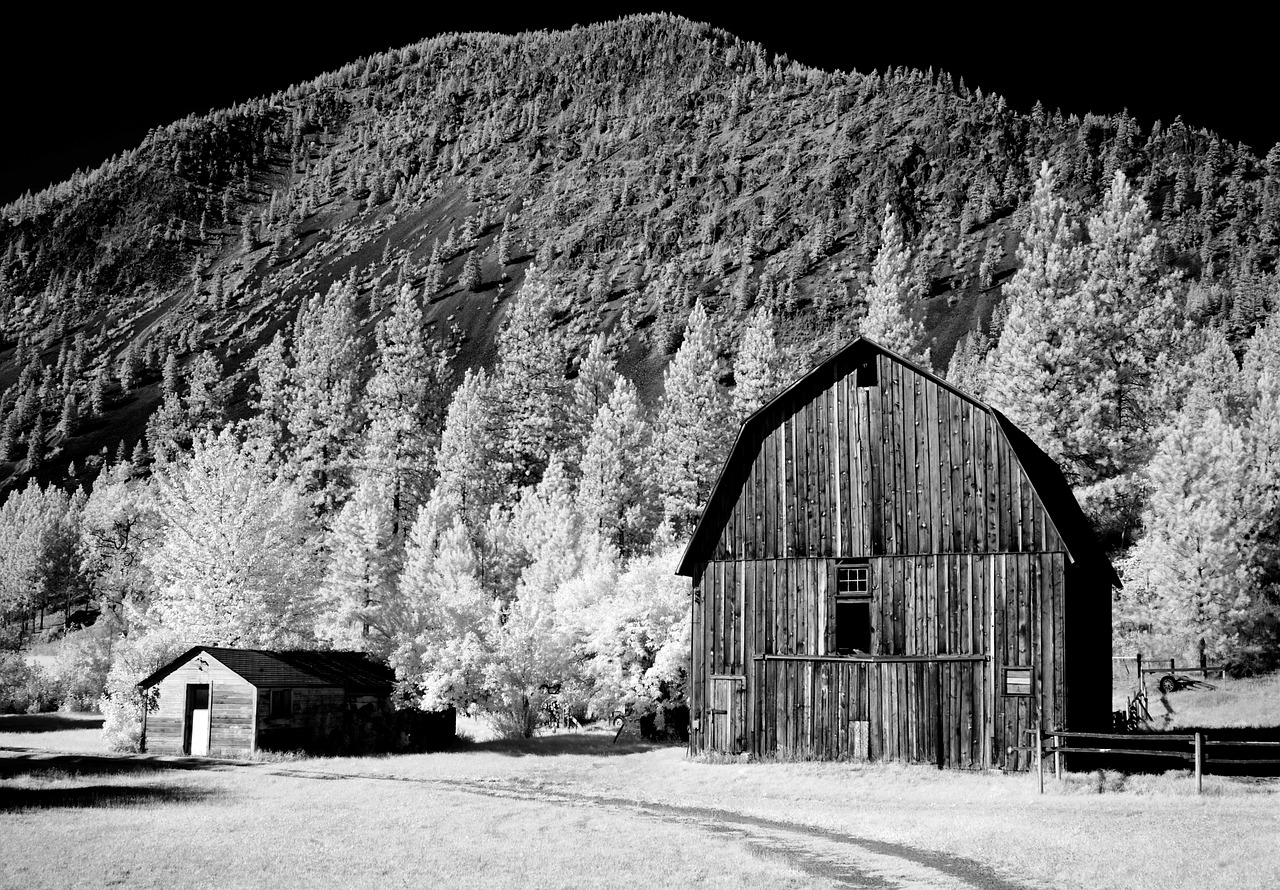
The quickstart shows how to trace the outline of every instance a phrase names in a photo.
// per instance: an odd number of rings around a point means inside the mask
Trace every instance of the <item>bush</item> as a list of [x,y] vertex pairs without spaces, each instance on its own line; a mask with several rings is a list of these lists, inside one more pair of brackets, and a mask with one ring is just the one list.
[[115,646],[100,705],[104,720],[102,731],[104,740],[111,751],[139,752],[143,748],[142,725],[143,710],[153,704],[135,687],[137,683],[188,648],[168,634],[156,633],[126,638]]
[[55,665],[54,672],[60,691],[60,709],[67,711],[90,711],[96,709],[105,690],[108,675],[110,670],[113,641],[109,635],[90,629],[73,633],[65,639],[59,651]]
[[38,713],[55,710],[58,702],[58,686],[39,666],[28,664],[22,656],[14,653],[0,654],[0,713]]

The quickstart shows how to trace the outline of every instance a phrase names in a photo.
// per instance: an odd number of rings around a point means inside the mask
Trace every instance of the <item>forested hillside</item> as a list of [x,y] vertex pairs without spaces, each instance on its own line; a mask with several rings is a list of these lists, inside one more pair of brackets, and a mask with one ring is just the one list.
[[1117,606],[1120,638],[1175,648],[1206,645],[1241,668],[1271,665],[1277,650],[1276,324],[1280,149],[1264,158],[1194,126],[1011,107],[938,71],[830,72],[807,68],[706,26],[662,15],[555,33],[449,35],[365,59],[272,96],[171,124],[96,170],[0,209],[0,474],[9,497],[0,513],[0,606],[13,621],[88,597],[111,619],[95,639],[121,667],[140,668],[172,642],[359,646],[391,658],[414,695],[427,702],[488,702],[525,722],[543,687],[567,682],[600,708],[680,696],[680,585],[665,577],[741,418],[809,363],[859,332],[925,362],[1006,412],[1062,464],[1128,581]]

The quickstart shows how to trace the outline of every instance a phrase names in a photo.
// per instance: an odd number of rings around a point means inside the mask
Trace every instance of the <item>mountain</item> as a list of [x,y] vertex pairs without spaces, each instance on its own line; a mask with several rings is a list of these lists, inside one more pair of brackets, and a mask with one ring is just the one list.
[[[700,297],[731,345],[754,304],[776,307],[786,342],[801,362],[830,350],[854,331],[886,207],[904,224],[922,286],[918,305],[940,370],[963,333],[987,326],[1010,273],[1039,162],[1051,163],[1073,208],[1094,208],[1117,170],[1138,186],[1159,224],[1163,268],[1181,274],[1180,296],[1242,338],[1275,302],[1271,276],[1280,244],[1280,152],[1263,158],[1190,125],[1012,107],[935,71],[831,72],[809,68],[711,27],[672,16],[649,15],[555,33],[451,34],[360,60],[286,91],[155,130],[137,147],[59,185],[0,208],[0,475],[6,489],[30,477],[72,484],[90,480],[117,448],[132,453],[163,396],[165,367],[190,372],[206,351],[217,362],[237,417],[251,412],[255,352],[290,325],[306,298],[345,278],[355,283],[366,341],[404,283],[421,290],[426,325],[471,368],[492,362],[496,334],[527,269],[536,262],[561,294],[553,317],[581,353],[593,331],[608,330],[620,345],[623,368],[651,402],[693,302]],[[48,437],[34,467],[26,457],[37,426]]]

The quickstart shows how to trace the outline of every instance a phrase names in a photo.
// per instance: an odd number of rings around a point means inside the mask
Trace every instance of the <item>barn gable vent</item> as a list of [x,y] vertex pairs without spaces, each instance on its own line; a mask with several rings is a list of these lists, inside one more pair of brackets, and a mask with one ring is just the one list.
[[860,388],[873,387],[877,385],[877,370],[876,357],[872,354],[861,359],[858,364],[856,370],[856,386]]

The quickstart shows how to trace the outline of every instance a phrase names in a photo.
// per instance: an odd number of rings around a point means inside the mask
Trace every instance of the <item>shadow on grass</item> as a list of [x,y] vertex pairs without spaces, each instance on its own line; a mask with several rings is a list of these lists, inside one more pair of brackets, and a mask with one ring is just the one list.
[[150,755],[125,755],[119,756],[64,754],[49,754],[28,749],[29,753],[17,753],[0,757],[0,779],[10,779],[22,776],[39,776],[53,774],[60,776],[116,775],[165,771],[198,771],[224,768],[238,762],[213,759],[189,757],[166,757]]
[[655,743],[624,735],[614,744],[612,733],[578,733],[566,732],[523,739],[497,739],[475,742],[463,742],[451,750],[485,752],[515,756],[557,756],[569,754],[596,756],[615,756],[632,754],[672,746],[667,744]]
[[105,719],[99,715],[72,715],[57,713],[45,713],[43,714],[10,714],[0,715],[0,733],[21,733],[54,732],[69,730],[83,730],[100,729]]
[[143,786],[89,785],[80,787],[36,788],[7,788],[0,797],[0,813],[36,809],[89,808],[160,804],[180,804],[197,802],[215,796],[217,792],[202,789]]

